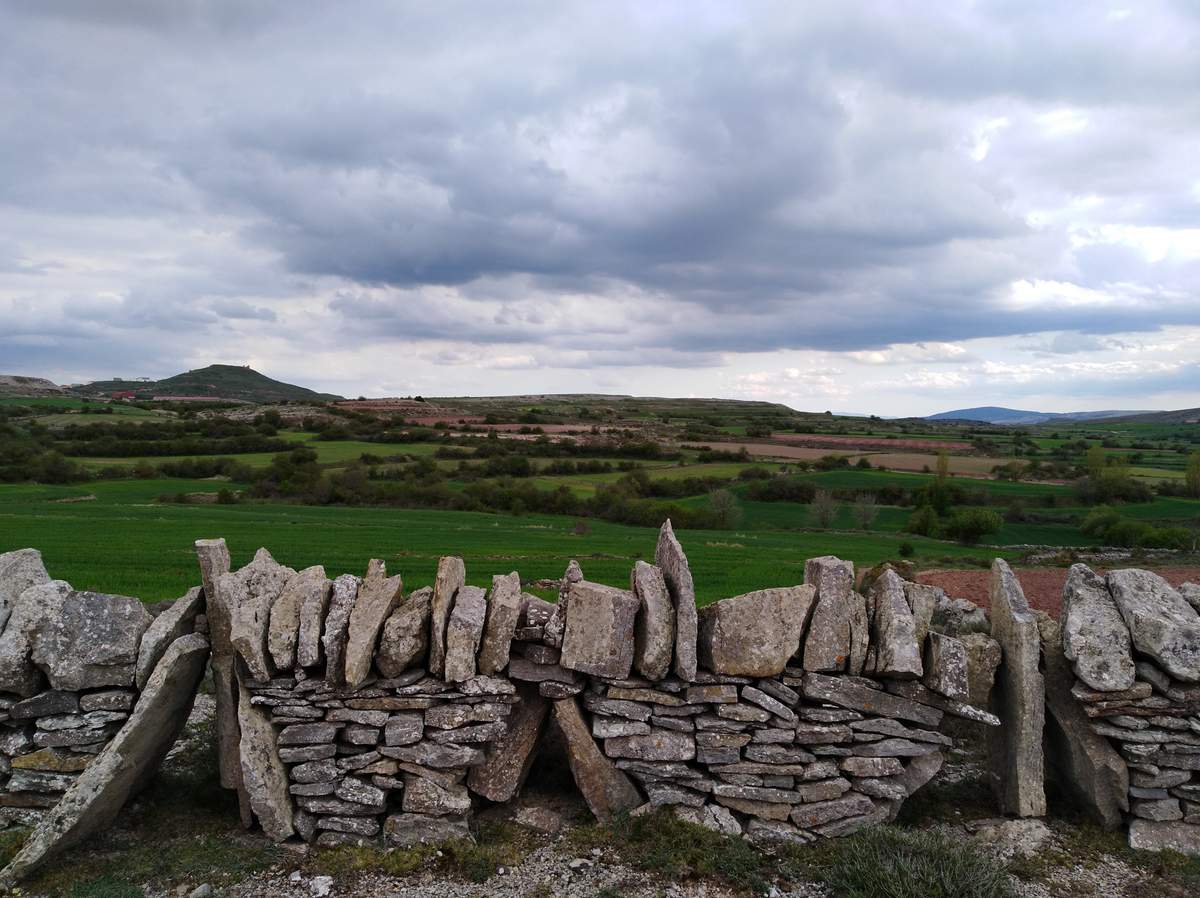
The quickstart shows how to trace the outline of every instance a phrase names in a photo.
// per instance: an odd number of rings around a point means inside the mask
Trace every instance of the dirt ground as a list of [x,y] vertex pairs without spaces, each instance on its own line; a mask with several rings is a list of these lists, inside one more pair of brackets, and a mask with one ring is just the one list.
[[[1046,612],[1056,619],[1060,616],[1062,590],[1067,574],[1067,568],[1019,568],[1015,570],[1031,607]],[[983,607],[988,606],[988,592],[989,570],[931,570],[917,574],[917,581],[942,587],[950,597],[967,599]],[[1200,582],[1200,566],[1149,567],[1176,587],[1183,582]],[[1094,568],[1101,574],[1105,571],[1101,568]]]

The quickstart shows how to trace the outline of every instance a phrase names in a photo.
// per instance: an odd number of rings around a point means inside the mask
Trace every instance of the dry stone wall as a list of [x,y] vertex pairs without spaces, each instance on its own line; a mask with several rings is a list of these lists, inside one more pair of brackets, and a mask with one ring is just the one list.
[[276,841],[295,836],[324,846],[378,839],[396,845],[468,835],[470,814],[482,802],[506,802],[518,794],[550,727],[557,729],[578,788],[598,820],[666,805],[693,822],[762,842],[814,840],[894,818],[902,801],[936,774],[950,739],[937,730],[946,714],[998,725],[997,718],[968,704],[968,651],[959,639],[930,630],[937,597],[886,569],[864,594],[856,591],[853,565],[829,556],[808,561],[804,585],[761,590],[698,609],[688,560],[668,521],[661,533],[653,564],[636,562],[627,590],[588,581],[578,563],[570,562],[555,604],[522,591],[518,573],[493,576],[490,589],[468,585],[462,560],[442,558],[433,587],[404,596],[402,583],[376,559],[361,578],[346,574],[331,581],[319,567],[293,572],[261,550],[247,567],[230,572],[227,551],[217,540],[198,543],[205,583],[230,630],[212,641],[230,646],[236,688],[218,692],[218,717],[237,722],[223,749],[237,759],[235,778],[245,813]]
[[[1102,577],[1080,563],[1071,568],[1064,590],[1060,649],[1076,678],[1069,691],[1086,717],[1091,733],[1107,741],[1125,765],[1120,784],[1129,791],[1108,803],[1128,812],[1130,846],[1152,849],[1170,848],[1200,855],[1200,585],[1186,584],[1177,590],[1156,574],[1140,570],[1115,570]],[[1108,773],[1102,782],[1094,774],[1100,765],[1092,763],[1079,789],[1094,796],[1115,779]]]

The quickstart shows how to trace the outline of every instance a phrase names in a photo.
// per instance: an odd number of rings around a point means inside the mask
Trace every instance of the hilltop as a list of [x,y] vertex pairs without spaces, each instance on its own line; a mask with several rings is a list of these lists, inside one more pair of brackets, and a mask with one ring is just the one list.
[[1059,413],[1051,413],[990,406],[954,410],[926,416],[925,421],[978,421],[992,424],[1011,425],[1030,425],[1048,423],[1058,421],[1081,421],[1119,419],[1159,415],[1165,413],[1127,410],[1113,410]]
[[42,397],[47,396],[60,396],[65,394],[65,388],[43,378],[32,377],[19,375],[0,375],[0,396]]
[[200,368],[157,381],[112,380],[95,382],[74,388],[75,392],[86,395],[109,395],[120,392],[133,392],[139,399],[167,396],[210,397],[215,400],[230,400],[254,403],[265,403],[282,401],[335,401],[344,398],[335,394],[321,393],[299,386],[275,380],[248,367],[216,364]]

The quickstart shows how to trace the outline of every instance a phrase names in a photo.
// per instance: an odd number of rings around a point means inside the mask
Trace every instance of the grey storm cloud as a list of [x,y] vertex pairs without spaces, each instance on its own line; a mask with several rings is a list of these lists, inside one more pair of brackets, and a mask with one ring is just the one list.
[[[286,323],[289,298],[322,296],[322,326],[357,339],[535,343],[561,350],[565,365],[633,365],[653,349],[665,365],[716,365],[723,353],[792,349],[861,350],[897,343],[1069,331],[1093,336],[1200,323],[1198,255],[1150,259],[1119,237],[1128,230],[1200,228],[1200,70],[1195,61],[1200,25],[1195,5],[1165,0],[1118,6],[1040,2],[920,4],[768,3],[421,3],[216,0],[0,3],[0,172],[0,279],[1,297],[32,298],[57,278],[43,256],[123,258],[97,301],[86,278],[58,297],[60,313],[40,317],[41,335],[68,334],[74,320],[127,328],[192,328],[197,338],[225,327]],[[28,344],[32,320],[0,307],[0,350]],[[1013,305],[1016,282],[1042,283],[1035,302]]]

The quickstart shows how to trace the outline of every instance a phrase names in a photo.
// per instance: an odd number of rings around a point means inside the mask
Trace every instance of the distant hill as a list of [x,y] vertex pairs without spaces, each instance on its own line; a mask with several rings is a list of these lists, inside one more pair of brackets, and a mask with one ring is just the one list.
[[1112,423],[1170,424],[1193,424],[1200,423],[1200,408],[1192,408],[1179,410],[1130,414],[1119,418],[1113,419]]
[[158,396],[206,397],[255,403],[268,403],[282,400],[297,401],[335,401],[345,398],[334,394],[319,393],[306,388],[274,380],[248,367],[225,365],[211,365],[158,381],[111,380],[95,382],[74,388],[76,392],[91,395],[131,391],[141,398],[152,398]]
[[66,389],[46,379],[19,375],[0,375],[0,396],[42,397],[53,396],[61,396],[66,393]]
[[1001,425],[1026,425],[1039,424],[1057,421],[1077,421],[1102,420],[1161,414],[1161,412],[1152,412],[1121,410],[1115,410],[1063,413],[1049,413],[988,406],[954,410],[927,416],[924,420],[939,421],[957,420],[982,422]]

